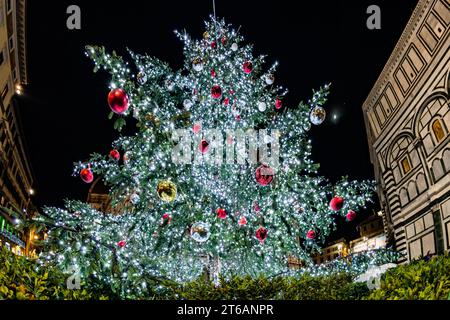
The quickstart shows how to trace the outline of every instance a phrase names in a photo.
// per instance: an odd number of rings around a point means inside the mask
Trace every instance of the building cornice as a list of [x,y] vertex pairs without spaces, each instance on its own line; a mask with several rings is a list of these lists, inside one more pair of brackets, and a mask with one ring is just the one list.
[[434,0],[419,0],[419,1],[412,14],[393,51],[390,56],[381,73],[370,92],[363,105],[363,110],[365,111],[371,109],[384,89],[393,72],[398,65],[400,60],[403,56],[406,49],[415,31],[418,27],[423,16],[427,11],[433,1]]
[[20,80],[22,84],[27,84],[28,82],[27,64],[26,43],[26,0],[16,0],[16,18],[17,38],[18,54],[19,62]]

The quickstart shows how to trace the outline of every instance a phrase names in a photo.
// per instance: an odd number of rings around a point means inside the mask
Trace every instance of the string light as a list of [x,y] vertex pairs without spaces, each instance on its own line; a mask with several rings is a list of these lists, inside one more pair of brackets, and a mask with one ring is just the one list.
[[[318,174],[318,165],[311,160],[311,141],[308,137],[310,108],[326,103],[330,86],[326,85],[314,92],[311,99],[295,108],[284,107],[275,111],[275,101],[284,97],[288,91],[281,86],[272,84],[278,61],[264,71],[266,55],[253,56],[252,48],[237,31],[223,21],[212,18],[205,22],[206,32],[204,40],[193,40],[184,32],[174,32],[184,42],[184,70],[172,71],[167,64],[155,58],[129,51],[136,68],[146,75],[146,83],[136,83],[134,74],[121,57],[108,53],[101,47],[88,46],[85,53],[95,62],[95,70],[105,70],[111,74],[109,88],[123,88],[129,97],[130,107],[122,117],[134,116],[139,124],[139,131],[131,136],[122,136],[112,143],[113,148],[124,152],[128,159],[121,163],[107,156],[94,153],[88,163],[77,163],[72,174],[77,177],[80,171],[89,166],[97,175],[101,175],[110,189],[113,207],[120,209],[120,214],[105,214],[80,201],[66,201],[66,208],[45,208],[46,215],[35,218],[50,228],[40,263],[53,263],[65,269],[76,263],[86,274],[91,272],[114,287],[124,288],[123,294],[134,292],[138,295],[145,292],[147,276],[167,278],[177,281],[189,281],[199,276],[213,262],[222,275],[242,274],[274,276],[278,274],[301,274],[288,269],[287,256],[294,255],[304,262],[309,273],[322,274],[331,270],[324,267],[313,267],[309,253],[320,250],[320,245],[334,228],[334,212],[329,209],[328,201],[336,193],[345,199],[345,206],[338,214],[345,216],[345,209],[363,209],[371,199],[374,189],[373,181],[348,181],[344,179],[334,184]],[[248,164],[224,164],[220,167],[205,164],[175,165],[171,160],[173,144],[171,134],[175,128],[191,129],[194,123],[201,123],[202,128],[217,128],[232,130],[263,127],[282,132],[279,138],[282,169],[276,172],[273,183],[263,188],[255,182],[255,167]],[[337,263],[333,269],[343,270],[347,268],[359,272],[382,256],[386,260],[392,259],[393,255],[378,252],[366,254],[366,260],[354,258],[349,268],[347,263]],[[156,191],[159,181],[173,181],[178,189],[174,202],[163,202]],[[196,242],[191,236],[190,229],[195,222],[203,222],[210,226],[208,241]],[[263,225],[268,231],[266,240],[258,241],[254,233]],[[222,98],[211,96],[211,87],[220,85]],[[200,72],[193,69],[193,61],[200,58],[204,67]],[[224,207],[228,216],[219,220],[215,210]],[[252,68],[250,73],[243,72],[243,64],[250,61]],[[187,98],[193,103],[188,112],[182,106]],[[305,239],[309,230],[315,230],[316,239]],[[238,225],[239,216],[246,216],[246,225]],[[267,107],[262,111],[256,106],[263,100]],[[134,203],[128,204],[131,194],[136,194]],[[162,217],[170,213],[170,221]],[[257,146],[265,147],[267,140]]]

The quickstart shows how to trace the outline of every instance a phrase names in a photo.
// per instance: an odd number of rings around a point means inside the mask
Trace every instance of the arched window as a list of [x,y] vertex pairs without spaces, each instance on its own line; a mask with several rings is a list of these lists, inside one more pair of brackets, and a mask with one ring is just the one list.
[[399,194],[400,200],[401,205],[404,206],[409,202],[407,190],[405,189],[401,189]]
[[434,134],[437,141],[438,142],[439,142],[444,139],[445,135],[441,122],[439,119],[435,119],[432,124],[432,129]]

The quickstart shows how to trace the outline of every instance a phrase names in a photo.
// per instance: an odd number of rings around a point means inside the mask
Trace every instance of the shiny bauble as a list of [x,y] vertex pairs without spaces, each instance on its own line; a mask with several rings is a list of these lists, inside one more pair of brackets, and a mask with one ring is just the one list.
[[165,80],[165,85],[168,91],[173,91],[175,88],[175,84],[172,80],[168,79]]
[[312,240],[314,240],[316,237],[316,232],[313,230],[309,230],[306,235],[306,238]]
[[110,91],[108,95],[108,103],[112,111],[117,114],[122,114],[128,110],[129,106],[129,101],[128,97],[126,93],[123,89],[118,88]]
[[192,108],[193,102],[189,99],[185,99],[183,102],[184,109],[185,107],[188,110],[190,110],[191,106]]
[[192,65],[193,69],[198,72],[202,71],[203,69],[203,63],[202,59],[198,58],[197,58],[193,60]]
[[240,226],[244,226],[247,225],[247,220],[245,216],[241,216],[238,222],[239,227]]
[[227,214],[226,210],[222,208],[218,208],[216,211],[217,217],[220,219],[226,219],[227,215]]
[[261,242],[259,243],[264,243],[264,242],[267,238],[268,230],[266,228],[262,227],[258,228],[255,234],[257,239]]
[[326,117],[326,112],[324,108],[320,106],[317,106],[313,108],[310,113],[310,122],[315,125],[319,125],[323,123]]
[[274,82],[275,78],[273,74],[269,74],[264,77],[264,78],[267,85],[272,85]]
[[356,217],[357,215],[355,211],[351,210],[349,210],[346,215],[346,220],[349,222],[353,221]]
[[336,196],[337,197],[333,197],[330,202],[330,209],[334,211],[338,211],[341,210],[344,205],[344,199],[342,197]]
[[218,85],[214,85],[211,89],[211,96],[215,99],[216,99],[220,98],[222,94],[222,90],[220,86]]
[[119,151],[118,151],[114,149],[115,150],[111,150],[109,154],[110,158],[116,161],[119,161],[120,159],[120,155]]
[[92,171],[88,168],[87,168],[80,170],[80,178],[81,178],[83,182],[87,183],[91,183],[94,179],[94,175]]
[[132,153],[130,152],[132,151],[126,151],[123,156],[123,161],[125,165],[128,165],[131,158]]
[[134,193],[130,196],[130,199],[131,203],[135,205],[139,203],[140,202],[140,198],[138,194]]
[[199,150],[201,154],[206,154],[208,152],[209,148],[209,143],[205,140],[201,140],[201,141],[199,145]]
[[256,169],[255,174],[255,178],[257,183],[261,186],[267,186],[273,181],[274,175],[274,170],[267,165],[262,165]]
[[192,238],[193,239],[198,242],[201,243],[205,242],[209,239],[210,235],[210,229],[209,225],[203,222],[198,222],[193,224],[190,230],[190,234]]
[[258,109],[260,112],[264,112],[266,110],[267,106],[267,104],[265,102],[261,101],[259,102],[258,103]]
[[248,61],[246,61],[245,63],[244,61],[243,67],[243,71],[247,74],[251,73],[253,69],[253,67],[252,62]]
[[238,49],[238,44],[237,43],[233,43],[231,46],[231,50],[233,51],[237,51]]
[[147,81],[148,78],[146,74],[142,71],[138,73],[136,77],[137,81],[140,85],[144,85]]
[[160,199],[166,202],[173,202],[175,199],[177,194],[177,190],[176,186],[173,182],[165,180],[158,182],[157,189],[157,193]]
[[282,108],[283,104],[282,105],[282,100],[280,99],[276,99],[275,102],[275,108],[278,110]]

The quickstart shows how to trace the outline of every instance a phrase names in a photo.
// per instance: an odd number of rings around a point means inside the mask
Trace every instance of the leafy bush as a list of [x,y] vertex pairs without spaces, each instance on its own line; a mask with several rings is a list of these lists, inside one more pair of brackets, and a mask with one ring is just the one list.
[[[129,299],[137,298],[142,299],[223,300],[352,300],[367,299],[371,300],[404,299],[414,300],[419,299],[433,300],[450,298],[450,255],[436,257],[429,261],[420,260],[388,270],[382,277],[380,289],[369,291],[365,283],[355,283],[349,274],[338,274],[318,277],[305,274],[298,278],[290,277],[282,277],[268,278],[261,276],[257,278],[235,276],[228,280],[222,278],[218,287],[211,282],[207,282],[202,278],[183,284],[160,281],[156,279],[148,280],[148,292],[140,297],[128,296]],[[66,288],[66,282],[68,275],[55,268],[39,269],[34,261],[14,255],[5,249],[0,251],[0,299],[53,300],[81,300],[116,299],[120,298],[110,288],[92,278],[82,285],[82,290],[70,290]]]
[[270,279],[261,276],[257,278],[248,277],[234,277],[229,280],[221,279],[219,286],[215,287],[213,283],[200,279],[172,289],[172,294],[164,298],[171,299],[204,300],[272,300],[276,299],[287,300],[353,300],[358,299],[368,294],[367,284],[353,283],[350,276],[343,274],[333,276],[315,277],[305,275],[298,279],[290,277],[278,277]]
[[96,294],[94,289],[86,288],[82,290],[70,290],[66,288],[66,280],[69,275],[65,274],[58,270],[54,269],[38,270],[36,263],[23,257],[16,256],[4,248],[0,249],[0,299],[31,300],[42,300],[57,299],[71,300],[106,299],[107,297],[101,294]]
[[371,292],[367,299],[372,300],[441,300],[450,298],[450,257],[447,253],[446,255],[435,257],[429,261],[419,260],[406,265],[402,265],[388,271],[382,276],[380,288]]

